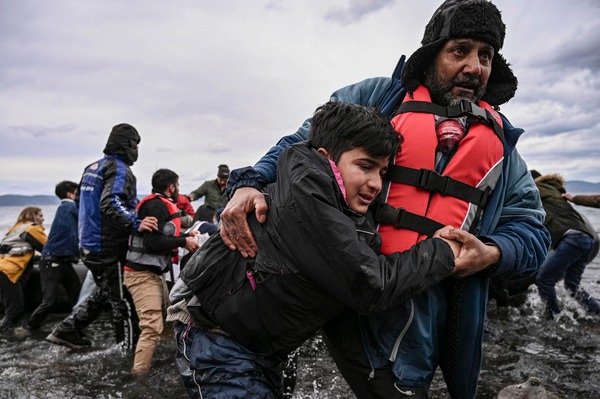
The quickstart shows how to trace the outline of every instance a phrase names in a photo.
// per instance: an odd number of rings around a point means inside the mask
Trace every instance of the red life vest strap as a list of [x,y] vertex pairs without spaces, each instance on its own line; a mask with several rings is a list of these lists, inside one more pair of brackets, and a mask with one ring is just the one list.
[[418,187],[433,192],[438,192],[443,195],[448,195],[474,204],[483,208],[486,204],[490,193],[489,189],[483,190],[461,182],[449,176],[443,176],[434,170],[424,169],[417,169],[396,165],[390,165],[385,177],[386,180]]
[[492,127],[495,133],[504,144],[505,142],[504,131],[497,121],[489,111],[467,100],[461,100],[459,104],[452,106],[443,106],[429,102],[423,101],[411,101],[403,102],[396,110],[391,119],[395,116],[401,113],[412,112],[429,113],[448,118],[458,118],[464,116],[469,116],[487,124]]
[[381,202],[372,203],[371,209],[374,220],[378,223],[391,225],[397,228],[402,228],[417,232],[424,235],[431,236],[444,225],[433,220],[408,211],[403,208],[396,208],[386,203]]

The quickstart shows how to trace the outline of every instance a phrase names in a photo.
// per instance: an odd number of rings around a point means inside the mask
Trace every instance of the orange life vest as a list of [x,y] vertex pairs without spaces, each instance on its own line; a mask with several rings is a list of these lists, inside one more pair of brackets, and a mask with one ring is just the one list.
[[[435,117],[432,111],[403,112],[395,116],[391,121],[395,128],[404,138],[401,151],[396,157],[394,163],[397,167],[396,173],[398,180],[389,182],[382,197],[390,208],[396,210],[395,219],[379,225],[378,230],[383,239],[382,253],[387,254],[408,249],[419,241],[427,238],[427,234],[410,229],[400,223],[400,219],[407,216],[416,218],[412,225],[420,225],[433,220],[439,226],[450,225],[466,230],[471,229],[478,221],[487,198],[496,185],[501,172],[504,149],[501,134],[502,120],[489,104],[480,101],[478,107],[463,100],[460,106],[468,106],[471,115],[476,117],[455,153],[441,174],[435,173],[436,151],[438,143],[436,132]],[[412,96],[406,95],[402,105],[409,110],[422,105],[426,109],[447,108],[431,104],[429,92],[424,86],[419,86]],[[405,180],[412,180],[408,184]]]

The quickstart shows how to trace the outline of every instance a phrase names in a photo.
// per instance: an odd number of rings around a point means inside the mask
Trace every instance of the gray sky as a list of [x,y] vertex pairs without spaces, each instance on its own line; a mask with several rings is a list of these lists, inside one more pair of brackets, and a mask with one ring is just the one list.
[[[372,76],[389,76],[401,54],[410,55],[419,45],[423,30],[440,0],[221,0],[217,1],[165,0],[0,0],[0,194],[53,194],[54,184],[63,179],[78,181],[85,166],[101,157],[111,126],[126,121],[137,128],[142,138],[139,161],[133,167],[140,193],[149,193],[151,175],[157,168],[173,168],[180,176],[181,191],[186,193],[215,176],[220,162],[235,168],[253,164],[282,136],[293,132],[336,89]],[[600,181],[600,117],[600,2],[593,0],[496,0],[508,29],[503,53],[520,81],[516,96],[501,109],[514,125],[526,129],[517,147],[529,165],[543,173],[561,172],[567,180]]]

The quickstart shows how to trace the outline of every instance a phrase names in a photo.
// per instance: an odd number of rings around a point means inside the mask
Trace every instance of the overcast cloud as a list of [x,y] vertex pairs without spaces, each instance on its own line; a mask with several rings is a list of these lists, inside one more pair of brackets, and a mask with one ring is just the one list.
[[[141,134],[140,158],[133,168],[140,193],[149,193],[151,175],[157,168],[171,168],[179,174],[182,192],[189,192],[208,179],[216,177],[217,165],[224,162],[233,168],[254,164],[282,135],[292,133],[336,89],[369,77],[390,75],[401,53],[409,55],[418,47],[425,26],[440,0],[250,0],[244,1],[84,0],[0,0],[0,194],[52,194],[55,183],[64,179],[79,181],[83,168],[100,157],[112,125],[124,122],[134,125]],[[600,143],[598,109],[600,102],[600,4],[594,0],[496,0],[508,29],[503,53],[520,81],[516,96],[501,109],[514,125],[526,129],[517,147],[530,166],[543,173],[560,172],[569,180],[600,181]]]

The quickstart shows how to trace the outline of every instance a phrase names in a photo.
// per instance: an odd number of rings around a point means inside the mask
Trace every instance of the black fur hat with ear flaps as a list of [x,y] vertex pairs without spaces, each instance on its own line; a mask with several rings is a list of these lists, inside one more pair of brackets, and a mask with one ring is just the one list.
[[497,106],[510,100],[515,94],[518,82],[511,69],[509,64],[499,52],[503,45],[505,34],[505,25],[502,20],[500,12],[489,0],[446,0],[436,11],[427,25],[421,42],[422,46],[412,54],[405,64],[401,79],[404,88],[410,92],[414,91],[423,80],[424,74],[446,42],[453,38],[470,38],[483,41],[489,44],[494,48],[495,52],[492,62],[492,68],[485,93],[482,99],[492,105]]

